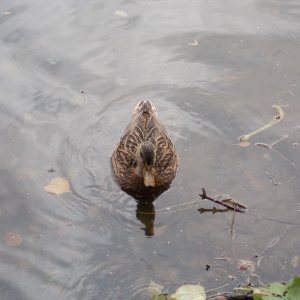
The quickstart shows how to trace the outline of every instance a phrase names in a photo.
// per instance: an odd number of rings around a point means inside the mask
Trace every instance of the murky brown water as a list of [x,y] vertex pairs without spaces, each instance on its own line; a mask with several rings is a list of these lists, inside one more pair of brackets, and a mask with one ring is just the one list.
[[[255,274],[264,282],[289,280],[294,274],[299,274],[300,230],[297,226],[250,215],[236,214],[234,225],[235,239],[229,237],[233,212],[200,213],[199,209],[223,208],[200,199],[201,186],[211,195],[225,193],[247,206],[250,212],[277,220],[299,223],[300,206],[299,199],[300,131],[294,131],[299,124],[300,105],[299,101],[300,39],[299,28],[300,4],[296,1],[188,1],[49,1],[2,1],[0,20],[0,75],[1,81],[0,124],[1,135],[0,162],[1,231],[0,254],[0,299],[6,299],[69,299],[149,299],[147,289],[151,280],[164,286],[166,291],[173,293],[184,282],[200,282],[206,290],[219,288],[216,292],[229,291],[238,284],[246,282],[247,276],[237,269],[237,259],[254,261],[256,267]],[[156,200],[154,227],[150,229],[154,216],[141,213],[155,208],[137,206],[135,200],[120,190],[113,180],[110,168],[109,157],[130,119],[134,107],[141,99],[150,99],[156,106],[159,116],[176,147],[180,161],[178,174],[171,188]],[[249,140],[249,147],[238,147],[239,137],[257,129],[275,119],[277,112],[271,107],[284,104],[284,117],[281,122]],[[53,196],[43,188],[55,177],[67,177],[72,192]],[[4,234],[10,231],[22,239],[17,246],[8,246],[13,242]],[[254,145],[256,143],[274,144],[272,150]],[[260,257],[270,242],[283,237]],[[129,17],[123,17],[115,11],[124,11]],[[151,230],[155,233],[150,238],[145,231]],[[228,260],[216,260],[224,255]],[[256,277],[250,281],[257,285]],[[207,272],[206,265],[212,266]]]

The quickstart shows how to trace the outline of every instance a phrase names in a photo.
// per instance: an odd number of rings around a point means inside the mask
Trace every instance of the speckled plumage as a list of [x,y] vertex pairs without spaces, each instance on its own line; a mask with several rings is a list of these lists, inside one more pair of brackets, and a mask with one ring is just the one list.
[[[149,100],[138,103],[133,112],[132,118],[112,155],[111,160],[114,176],[116,181],[120,186],[122,190],[135,197],[152,197],[157,196],[169,188],[176,175],[178,164],[178,160],[174,144],[168,136],[162,124],[158,118],[155,107]],[[154,145],[155,160],[153,166],[155,186],[145,186],[139,163],[136,157],[136,152],[140,144],[147,141]]]

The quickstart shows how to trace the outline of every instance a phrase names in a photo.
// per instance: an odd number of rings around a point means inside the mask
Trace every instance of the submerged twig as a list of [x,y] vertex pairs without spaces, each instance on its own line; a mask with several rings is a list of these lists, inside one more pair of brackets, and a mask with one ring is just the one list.
[[[193,203],[194,204],[199,203],[199,201],[191,201],[193,202],[184,203],[171,206],[164,208],[161,209],[156,211],[156,214],[166,214],[173,213],[187,209],[194,207]],[[173,209],[176,208],[176,210]],[[190,206],[187,206],[188,205]]]
[[283,112],[281,108],[282,107],[276,106],[278,105],[273,105],[273,109],[274,108],[278,111],[279,115],[270,123],[248,134],[240,138],[240,140],[244,142],[245,141],[249,139],[251,137],[259,133],[276,124],[282,120],[283,116]]
[[272,143],[271,146],[273,146],[282,141],[286,139],[292,134],[300,130],[300,126],[299,125],[297,126],[291,131],[287,133],[282,137]]
[[227,212],[228,210],[228,208],[224,209],[218,209],[214,207],[211,209],[209,209],[201,208],[197,210],[201,213],[200,214],[207,212],[212,212],[210,213],[214,214],[218,212]]
[[234,227],[235,215],[236,209],[234,209],[232,220],[232,222],[230,226],[230,229],[231,239],[233,239],[235,234],[234,233]]
[[293,233],[298,230],[299,230],[300,226],[300,224],[294,228],[290,229],[283,234],[276,238],[271,241],[263,250],[261,255],[258,255],[257,253],[257,257],[259,257],[257,264],[257,267],[259,267],[262,259],[269,249],[279,242],[285,238],[289,235]]

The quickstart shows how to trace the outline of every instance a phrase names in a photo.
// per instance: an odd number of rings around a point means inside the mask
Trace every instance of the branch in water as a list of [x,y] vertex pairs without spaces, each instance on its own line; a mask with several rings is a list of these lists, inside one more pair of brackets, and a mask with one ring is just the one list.
[[215,203],[219,204],[229,209],[234,210],[240,212],[245,212],[247,211],[247,207],[246,206],[239,203],[232,199],[225,199],[221,201],[208,196],[207,196],[206,192],[204,188],[202,188],[202,194],[199,194],[199,195],[202,199],[206,199],[214,202]]

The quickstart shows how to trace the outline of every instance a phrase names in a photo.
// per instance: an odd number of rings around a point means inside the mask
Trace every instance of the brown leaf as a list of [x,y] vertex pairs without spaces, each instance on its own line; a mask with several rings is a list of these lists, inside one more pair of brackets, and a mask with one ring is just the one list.
[[48,192],[52,194],[60,194],[68,192],[71,192],[68,180],[65,178],[62,177],[52,178],[50,185],[46,186],[44,186],[44,189]]
[[188,45],[195,46],[199,45],[198,44],[197,40],[194,40],[194,43],[188,43]]
[[248,142],[240,142],[240,143],[236,145],[243,147],[247,147],[251,144]]
[[261,191],[264,189],[262,182],[258,179],[249,171],[245,170],[244,172],[251,186],[254,190]]
[[226,82],[234,81],[238,80],[238,77],[233,75],[227,75],[229,76],[225,76],[223,80]]
[[242,271],[247,271],[254,272],[255,270],[255,263],[249,260],[238,260],[237,265],[239,270]]
[[20,235],[12,231],[6,231],[3,235],[2,237],[6,244],[9,246],[15,247],[21,245],[22,241],[22,239]]

